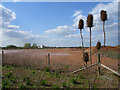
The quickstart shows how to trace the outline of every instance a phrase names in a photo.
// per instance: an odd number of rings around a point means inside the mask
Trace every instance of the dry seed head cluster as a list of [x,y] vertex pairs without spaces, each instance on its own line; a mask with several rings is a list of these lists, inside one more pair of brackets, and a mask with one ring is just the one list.
[[81,19],[80,19],[78,27],[78,29],[83,29],[84,27],[84,21]]
[[89,14],[87,18],[87,27],[93,27],[93,15],[91,14]]
[[107,19],[107,12],[103,10],[101,10],[101,19],[102,21],[106,21]]
[[87,52],[85,52],[83,58],[84,56],[84,62],[86,62],[86,64],[89,60],[89,56]]
[[96,47],[98,50],[101,48],[101,43],[102,42],[98,41]]

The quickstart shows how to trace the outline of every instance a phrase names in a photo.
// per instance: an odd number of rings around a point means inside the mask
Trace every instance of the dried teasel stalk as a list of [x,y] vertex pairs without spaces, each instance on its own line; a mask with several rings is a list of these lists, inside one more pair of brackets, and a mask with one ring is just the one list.
[[90,31],[90,63],[92,66],[92,62],[91,49],[91,27],[93,27],[93,15],[91,14],[89,14],[87,18],[87,27],[89,27]]
[[84,21],[81,19],[80,19],[78,27],[79,30],[80,28],[80,33],[82,41],[82,45],[83,55],[83,63],[85,66],[84,61],[84,46],[83,41],[82,30],[84,27]]
[[99,41],[98,41],[96,46],[97,50],[100,50],[101,46],[101,42]]
[[107,19],[107,12],[103,10],[101,10],[101,19],[102,21],[106,21]]
[[104,38],[104,44],[103,51],[105,46],[106,36],[104,26],[105,26],[105,22],[107,19],[107,12],[103,10],[101,10],[101,21],[103,21],[103,26]]
[[87,27],[93,27],[93,15],[91,14],[89,14],[87,18]]
[[84,21],[81,19],[80,19],[78,27],[78,29],[83,29],[84,27]]
[[85,52],[84,55],[84,62],[86,62],[86,65],[89,60],[89,56],[87,52]]

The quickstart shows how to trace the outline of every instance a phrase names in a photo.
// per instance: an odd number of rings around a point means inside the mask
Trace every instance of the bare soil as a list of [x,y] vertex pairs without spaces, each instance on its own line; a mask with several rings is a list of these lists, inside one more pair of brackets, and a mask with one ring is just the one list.
[[[59,69],[65,66],[66,65],[70,66],[69,67],[70,72],[71,71],[84,67],[82,59],[82,49],[78,49],[74,48],[75,49],[67,48],[63,49],[65,48],[61,49],[25,49],[18,52],[6,53],[4,55],[3,60],[3,64],[11,64],[20,65],[31,66],[36,65],[41,67],[42,68],[47,67],[48,63],[47,61],[48,59],[48,53],[50,53],[50,67],[53,69]],[[101,55],[101,63],[107,66],[116,71],[118,71],[118,59],[114,59],[107,57],[102,57]],[[92,55],[92,63],[94,64],[98,62],[97,59],[97,55],[93,54]],[[89,49],[85,49],[88,53],[89,55]],[[90,63],[91,62],[88,62],[88,66]],[[116,48],[115,50],[117,50]],[[92,53],[94,53],[93,51]],[[93,50],[94,52],[94,49]]]

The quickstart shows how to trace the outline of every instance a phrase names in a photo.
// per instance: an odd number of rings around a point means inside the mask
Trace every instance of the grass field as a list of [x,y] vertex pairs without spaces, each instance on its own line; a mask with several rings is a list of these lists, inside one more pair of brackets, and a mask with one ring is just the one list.
[[[2,86],[4,88],[89,88],[89,84],[90,78],[89,80],[90,76],[89,75],[91,75],[91,81],[92,79],[93,88],[117,88],[118,86],[118,77],[112,73],[104,69],[102,69],[101,75],[96,75],[97,73],[95,72],[91,74],[90,74],[90,70],[87,71],[89,71],[87,75],[86,73],[87,73],[86,71],[75,74],[71,74],[67,72],[61,72],[58,70],[49,72],[48,68],[47,68],[40,70],[38,69],[40,68],[28,67],[22,67],[24,66],[16,67],[8,65],[4,65],[2,71],[3,69],[3,73],[2,77],[3,81]],[[64,68],[66,68],[65,66]]]

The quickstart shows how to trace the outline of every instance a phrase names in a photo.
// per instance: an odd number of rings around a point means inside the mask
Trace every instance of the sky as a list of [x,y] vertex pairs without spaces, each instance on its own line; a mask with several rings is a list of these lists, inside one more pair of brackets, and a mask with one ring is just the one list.
[[95,25],[92,29],[92,46],[95,46],[98,41],[102,41],[101,42],[103,46],[103,42],[104,38],[103,39],[102,23],[100,20],[100,11],[105,9],[108,13],[108,19],[105,24],[106,38],[106,45],[110,45],[115,46],[113,45],[118,45],[118,5],[119,4],[114,1],[112,2],[3,2],[0,6],[0,11],[2,11],[0,15],[0,24],[2,32],[0,32],[2,36],[2,46],[5,46],[13,44],[13,45],[22,46],[26,43],[32,43],[30,44],[36,43],[38,46],[42,44],[48,46],[70,47],[77,46],[81,46],[80,30],[78,28],[78,23],[80,19],[84,19],[84,29],[82,32],[84,40],[84,46],[89,46],[89,29],[90,28],[86,27],[86,22],[88,14],[93,14],[94,20],[94,25]]

